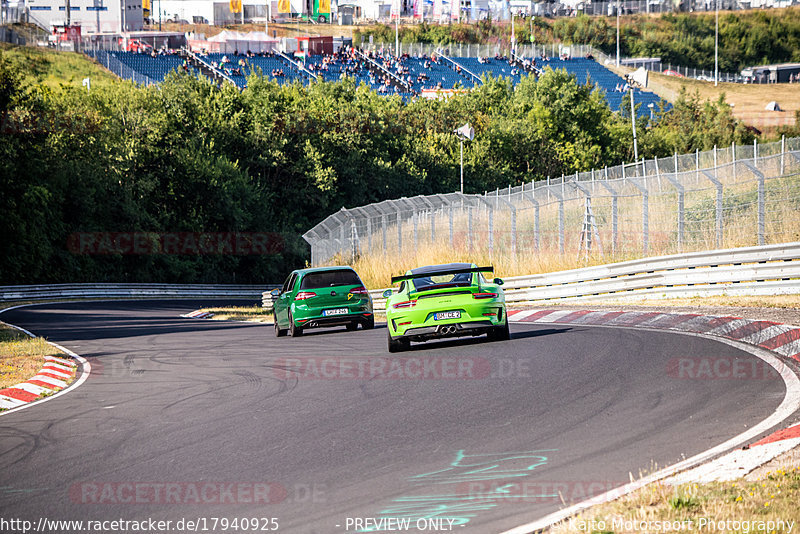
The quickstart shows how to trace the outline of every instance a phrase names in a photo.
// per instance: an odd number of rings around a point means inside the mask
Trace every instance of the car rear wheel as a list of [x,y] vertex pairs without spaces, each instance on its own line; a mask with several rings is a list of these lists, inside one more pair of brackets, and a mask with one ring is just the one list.
[[364,324],[362,328],[366,330],[370,329],[374,329],[375,325],[374,318],[369,318]]
[[276,316],[274,314],[273,318],[274,322],[275,336],[278,337],[282,337],[286,335],[287,331],[286,329],[281,329],[279,326],[278,321]]
[[393,339],[390,334],[388,337],[388,349],[390,353],[394,353],[404,351],[410,347],[410,343],[408,339],[401,338]]
[[504,341],[510,339],[510,332],[507,317],[504,325],[492,328],[489,332],[487,337],[491,341]]
[[358,324],[355,322],[351,322],[346,325],[346,329],[349,331],[353,331],[357,329]]
[[291,337],[298,337],[302,336],[303,332],[303,328],[296,325],[290,312],[289,319],[290,324],[289,333]]

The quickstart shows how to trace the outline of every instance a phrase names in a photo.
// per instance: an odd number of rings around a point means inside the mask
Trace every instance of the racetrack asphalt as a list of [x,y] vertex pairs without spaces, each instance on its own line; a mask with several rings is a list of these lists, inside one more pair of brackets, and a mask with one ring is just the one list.
[[[8,311],[1,318],[62,345],[88,359],[94,368],[88,380],[76,390],[46,403],[0,417],[0,509],[4,518],[64,520],[205,520],[210,533],[210,518],[278,518],[281,533],[322,534],[359,531],[348,518],[442,517],[459,518],[452,531],[468,533],[500,532],[621,484],[719,444],[767,417],[780,404],[786,389],[777,374],[742,378],[675,376],[676,358],[738,361],[747,369],[765,365],[759,359],[728,345],[704,338],[634,329],[511,324],[512,340],[491,343],[481,338],[413,345],[410,352],[388,355],[385,328],[347,333],[343,328],[314,330],[299,338],[276,338],[270,325],[185,319],[178,315],[217,303],[181,301],[51,303]],[[355,376],[366,369],[380,373],[372,379]]]

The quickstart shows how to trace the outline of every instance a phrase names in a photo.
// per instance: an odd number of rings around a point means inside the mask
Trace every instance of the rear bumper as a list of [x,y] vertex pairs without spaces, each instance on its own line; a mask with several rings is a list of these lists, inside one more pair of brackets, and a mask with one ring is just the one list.
[[420,341],[443,338],[467,336],[477,336],[487,332],[496,325],[489,320],[474,321],[410,328],[406,329],[403,335],[394,339],[404,338],[414,341]]
[[346,324],[358,323],[363,325],[375,319],[372,313],[359,313],[357,314],[340,315],[328,317],[320,317],[305,319],[301,319],[295,320],[296,325],[303,328],[330,327],[348,325]]

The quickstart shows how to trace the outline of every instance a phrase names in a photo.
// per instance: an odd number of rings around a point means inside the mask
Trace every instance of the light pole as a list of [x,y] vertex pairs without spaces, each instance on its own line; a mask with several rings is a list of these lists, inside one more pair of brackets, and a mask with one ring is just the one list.
[[616,29],[616,67],[620,67],[620,3],[618,0],[617,5],[617,15],[616,20],[617,24]]
[[632,73],[625,76],[627,82],[629,86],[631,105],[631,114],[633,138],[634,156],[634,161],[638,161],[638,151],[636,127],[636,120],[634,98],[634,85],[638,85],[645,89],[648,85],[648,71],[643,67],[641,67]]
[[718,84],[719,73],[718,66],[718,52],[719,30],[719,0],[715,0],[716,15],[715,26],[715,77],[714,82],[715,88]]
[[464,194],[464,177],[463,154],[463,147],[465,139],[470,141],[474,139],[474,129],[467,123],[454,131],[460,142],[460,192]]

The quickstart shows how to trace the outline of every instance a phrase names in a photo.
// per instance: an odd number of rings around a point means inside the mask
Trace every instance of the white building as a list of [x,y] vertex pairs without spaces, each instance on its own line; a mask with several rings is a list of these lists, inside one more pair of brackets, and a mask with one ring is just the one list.
[[[70,0],[70,25],[80,25],[82,34],[90,33],[132,31],[137,31],[143,28],[143,17],[142,0]],[[66,0],[27,0],[27,7],[31,21],[47,29],[66,24]]]
[[[230,13],[230,1],[208,0],[151,0],[151,18],[154,23],[158,23],[160,17],[162,21],[172,21],[193,24],[208,24],[219,25],[240,23],[242,19],[242,13]],[[266,21],[267,0],[257,2],[244,0],[243,4],[244,10],[244,18],[247,23],[262,23]],[[270,6],[270,18],[277,18],[278,12],[278,0],[269,0]]]

